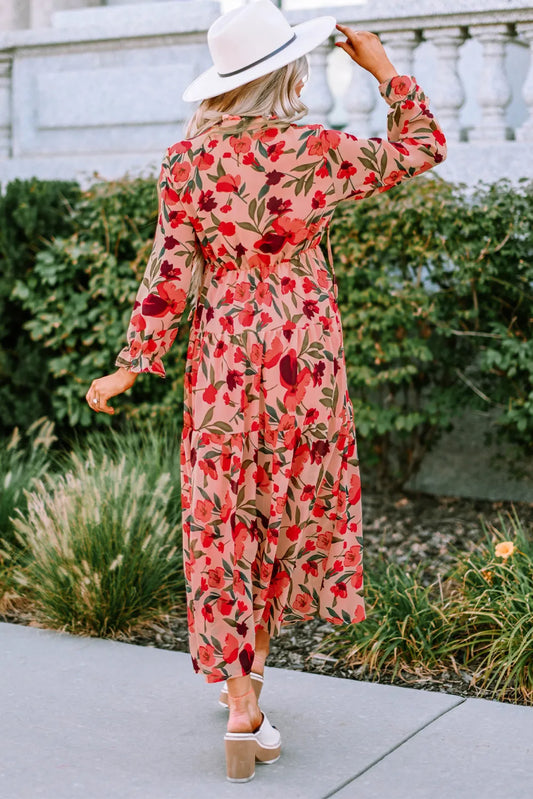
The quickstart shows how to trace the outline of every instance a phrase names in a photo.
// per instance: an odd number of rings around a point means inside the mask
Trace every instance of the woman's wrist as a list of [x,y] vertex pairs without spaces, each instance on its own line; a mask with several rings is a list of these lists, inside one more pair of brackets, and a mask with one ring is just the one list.
[[399,74],[395,67],[389,62],[388,64],[374,71],[374,76],[377,80],[379,84],[389,81],[393,77],[398,76]]
[[122,380],[127,387],[131,387],[137,378],[138,374],[130,371],[124,367],[118,367],[117,371],[117,375],[119,375]]

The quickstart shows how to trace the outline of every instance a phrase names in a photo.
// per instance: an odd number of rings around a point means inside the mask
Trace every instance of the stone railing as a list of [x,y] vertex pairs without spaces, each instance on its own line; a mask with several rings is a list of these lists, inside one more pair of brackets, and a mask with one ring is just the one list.
[[[0,179],[3,183],[14,176],[69,177],[88,179],[95,170],[107,177],[156,168],[163,149],[182,135],[182,127],[192,108],[180,100],[183,87],[210,62],[205,43],[206,29],[219,12],[219,3],[206,0],[183,0],[179,2],[138,2],[134,7],[117,4],[99,7],[87,0],[88,7],[51,14],[51,26],[0,33]],[[533,6],[521,0],[418,0],[417,4],[394,0],[373,0],[358,4],[286,13],[292,23],[327,12],[349,25],[378,33],[398,71],[415,75],[427,94],[449,142],[448,159],[438,168],[443,177],[473,183],[480,179],[533,177],[530,152],[533,131]],[[375,80],[333,46],[333,39],[310,54],[312,73],[304,95],[310,110],[309,119],[349,130],[359,136],[385,135],[385,110]],[[62,6],[81,6],[81,0],[61,0]]]

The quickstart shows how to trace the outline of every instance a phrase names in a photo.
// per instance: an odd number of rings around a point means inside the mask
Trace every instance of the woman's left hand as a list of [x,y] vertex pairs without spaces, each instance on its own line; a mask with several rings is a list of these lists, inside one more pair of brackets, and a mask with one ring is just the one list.
[[106,403],[112,397],[124,392],[132,386],[137,377],[137,373],[133,373],[122,367],[120,367],[116,372],[93,380],[89,389],[86,395],[86,399],[89,405],[94,411],[107,413],[111,415],[115,413],[115,409]]

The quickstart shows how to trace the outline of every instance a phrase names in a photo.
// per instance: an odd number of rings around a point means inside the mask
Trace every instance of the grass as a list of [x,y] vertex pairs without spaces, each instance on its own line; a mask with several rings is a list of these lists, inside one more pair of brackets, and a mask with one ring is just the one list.
[[390,674],[394,679],[400,671],[424,668],[430,669],[438,664],[440,655],[450,636],[445,600],[441,594],[438,582],[424,587],[419,580],[420,566],[411,571],[401,564],[390,562],[385,567],[368,570],[365,576],[365,603],[368,617],[361,623],[336,629],[322,644],[321,649],[331,655],[337,656],[344,665],[354,667],[365,664],[377,680],[385,673]]
[[118,461],[89,449],[82,458],[76,453],[70,454],[71,467],[65,474],[36,480],[34,490],[27,495],[27,511],[14,518],[15,533],[28,557],[14,569],[14,581],[35,605],[39,619],[52,627],[86,635],[112,637],[149,618],[155,618],[180,601],[183,591],[180,529],[168,520],[168,512],[173,502],[173,489],[170,473],[160,473],[155,481],[148,478],[141,465],[122,455]]
[[449,649],[475,672],[475,683],[487,690],[497,699],[508,695],[519,696],[529,703],[533,703],[533,542],[524,529],[515,511],[499,518],[499,526],[484,526],[486,542],[468,557],[458,561],[449,576],[458,586],[458,597],[451,620],[454,646]]
[[84,459],[87,449],[91,450],[97,463],[107,457],[115,461],[125,459],[126,469],[142,468],[148,490],[155,486],[161,474],[168,473],[171,478],[167,489],[170,495],[167,510],[167,518],[171,524],[181,525],[181,506],[179,473],[181,428],[179,420],[165,417],[161,421],[145,420],[138,424],[133,418],[122,422],[121,428],[112,428],[103,432],[96,428],[81,439],[73,439],[70,448],[59,460],[58,465],[59,470],[64,471],[70,468],[73,456],[76,460]]

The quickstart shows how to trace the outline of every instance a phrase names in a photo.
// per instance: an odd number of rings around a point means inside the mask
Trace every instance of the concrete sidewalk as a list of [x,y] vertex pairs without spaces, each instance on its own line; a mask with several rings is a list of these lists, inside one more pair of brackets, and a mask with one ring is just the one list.
[[254,781],[239,786],[226,782],[223,740],[227,712],[216,703],[220,685],[208,685],[192,671],[189,655],[10,624],[0,623],[0,796],[4,799],[221,799],[273,799],[421,799],[530,799],[533,795],[533,708],[434,692],[267,668],[261,704],[284,738],[281,760],[270,766],[258,766]]

